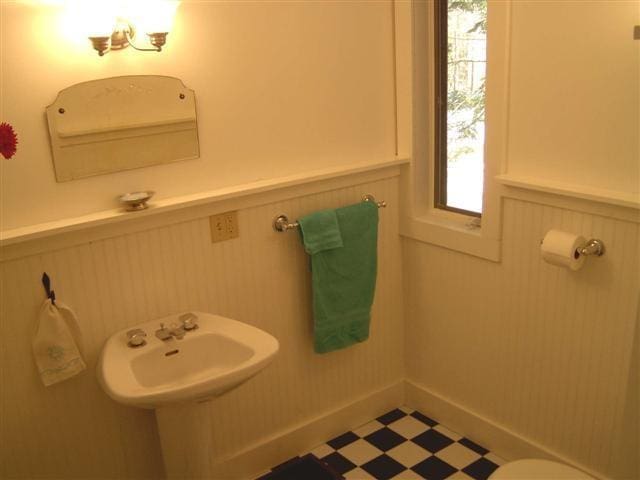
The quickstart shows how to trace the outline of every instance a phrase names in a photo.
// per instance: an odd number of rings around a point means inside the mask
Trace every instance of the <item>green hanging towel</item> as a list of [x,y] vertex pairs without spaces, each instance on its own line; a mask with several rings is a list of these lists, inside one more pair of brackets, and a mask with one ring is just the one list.
[[327,250],[343,247],[343,243],[337,217],[335,210],[322,210],[309,215],[301,219],[299,223],[305,249],[308,254],[311,255]]
[[[373,202],[364,202],[338,209],[313,213],[299,220],[305,250],[316,252],[311,254],[314,326],[314,348],[317,353],[324,353],[344,348],[367,339],[369,335],[370,312],[374,297],[377,267],[377,243],[378,209]],[[334,212],[337,222],[333,225],[327,218],[327,212]],[[337,246],[336,236],[341,237],[342,247]],[[323,237],[327,248],[323,249]]]

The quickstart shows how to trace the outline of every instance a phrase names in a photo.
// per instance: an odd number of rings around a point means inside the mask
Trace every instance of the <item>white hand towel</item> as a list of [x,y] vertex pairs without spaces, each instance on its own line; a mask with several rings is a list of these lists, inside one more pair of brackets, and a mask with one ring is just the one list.
[[48,298],[43,304],[40,310],[32,345],[37,366],[44,385],[48,386],[67,379],[79,373],[87,367],[80,352],[81,340],[81,335],[74,312],[58,300],[55,305]]

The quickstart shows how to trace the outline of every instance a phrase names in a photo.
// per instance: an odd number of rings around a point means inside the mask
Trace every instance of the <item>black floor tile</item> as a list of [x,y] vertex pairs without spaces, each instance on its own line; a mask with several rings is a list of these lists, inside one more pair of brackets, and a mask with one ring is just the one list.
[[[346,458],[338,453],[339,452],[335,452],[321,459],[321,461],[325,463],[334,470],[339,473],[343,474],[357,467],[356,465]],[[302,476],[300,480],[302,480]]]
[[359,439],[360,437],[351,431],[349,431],[327,442],[326,443],[336,450],[341,448]]
[[385,427],[364,437],[365,440],[383,451],[387,451],[408,440],[404,437],[386,427]]
[[424,415],[417,411],[411,412],[411,416],[415,418],[432,427],[437,425],[439,423],[434,420]]
[[442,480],[447,478],[457,471],[457,469],[435,456],[430,457],[411,468],[411,470],[419,474],[424,478],[428,480]]
[[376,420],[385,425],[387,425],[407,415],[406,413],[399,409],[395,409],[377,418]]
[[386,480],[391,478],[403,471],[407,470],[407,468],[392,458],[384,454],[366,463],[360,467],[378,480]]
[[477,480],[486,480],[498,467],[498,465],[483,457],[476,461],[466,467],[462,469],[462,471],[473,478]]
[[417,444],[433,453],[435,453],[449,445],[455,442],[448,437],[433,429],[430,429],[415,437],[411,441]]
[[490,451],[472,441],[467,438],[463,438],[459,440],[457,442],[481,455],[486,455]]

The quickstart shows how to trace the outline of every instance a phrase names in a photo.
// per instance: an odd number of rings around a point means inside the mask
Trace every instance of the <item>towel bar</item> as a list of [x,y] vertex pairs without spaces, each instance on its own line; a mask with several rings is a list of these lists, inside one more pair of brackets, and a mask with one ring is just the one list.
[[[298,228],[299,224],[297,221],[290,223],[287,215],[281,214],[274,219],[273,224],[273,228],[278,232],[285,232],[289,230]],[[362,201],[367,202],[371,202],[377,205],[378,208],[385,208],[387,205],[385,200],[377,202],[374,196],[370,194],[366,194],[362,196]]]

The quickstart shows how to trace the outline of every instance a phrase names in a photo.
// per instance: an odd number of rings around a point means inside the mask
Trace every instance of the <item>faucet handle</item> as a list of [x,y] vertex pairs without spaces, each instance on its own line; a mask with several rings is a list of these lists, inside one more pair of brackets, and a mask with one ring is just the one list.
[[179,319],[182,323],[182,327],[185,331],[189,331],[198,328],[197,320],[197,316],[190,312],[180,316]]
[[134,329],[127,331],[126,336],[127,334],[128,341],[127,343],[129,347],[138,347],[142,346],[146,344],[145,336],[146,338],[147,334],[143,330],[138,328],[139,329]]

